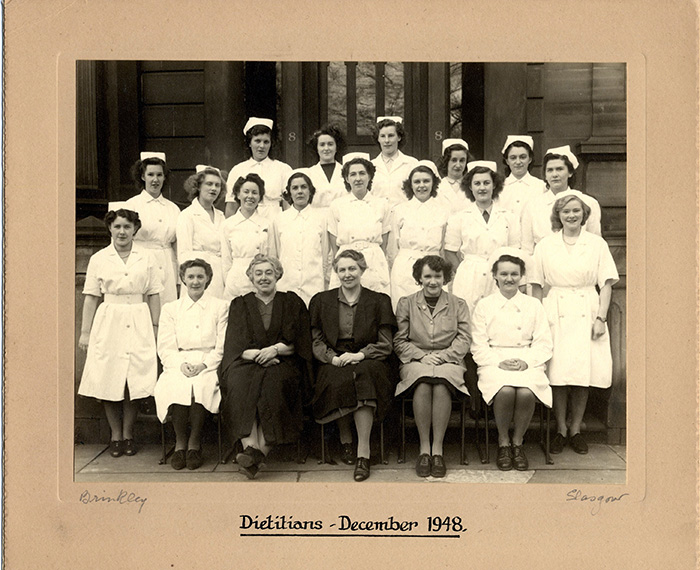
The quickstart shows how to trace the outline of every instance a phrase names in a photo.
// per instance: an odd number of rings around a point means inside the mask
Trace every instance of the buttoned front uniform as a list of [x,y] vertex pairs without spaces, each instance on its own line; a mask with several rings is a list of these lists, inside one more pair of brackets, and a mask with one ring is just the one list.
[[[420,378],[443,378],[458,390],[469,395],[464,378],[466,368],[464,360],[470,346],[471,337],[470,330],[469,313],[466,303],[462,299],[443,291],[438,299],[435,307],[431,314],[422,290],[400,299],[396,314],[398,330],[394,337],[394,349],[401,362],[400,371],[400,381],[396,388],[396,395],[405,391],[415,384]],[[436,366],[425,364],[419,361],[428,354],[438,354],[445,362]]]
[[86,360],[78,392],[81,395],[111,401],[120,401],[124,399],[125,385],[128,385],[130,400],[144,398],[153,394],[157,373],[156,345],[151,314],[143,296],[158,294],[162,291],[162,282],[151,251],[135,243],[125,264],[112,244],[96,253],[89,260],[83,294],[104,298],[103,302],[97,307],[91,329]]
[[177,299],[177,286],[178,278],[177,261],[175,252],[176,230],[177,220],[180,214],[180,208],[161,194],[158,198],[153,198],[145,189],[142,192],[126,201],[126,207],[138,213],[142,226],[133,238],[135,242],[152,251],[159,272],[163,283],[163,289],[161,293],[161,305]]
[[585,225],[586,231],[601,237],[601,211],[600,206],[596,199],[577,190],[568,189],[555,195],[550,189],[545,192],[534,197],[527,205],[523,211],[522,218],[522,225],[521,246],[524,251],[532,255],[535,247],[544,237],[552,234],[551,216],[554,204],[557,199],[571,193],[578,197],[591,208],[591,213]]
[[268,157],[261,161],[251,158],[234,166],[230,171],[227,181],[227,187],[226,202],[235,202],[233,187],[237,179],[250,173],[254,173],[260,176],[265,184],[265,194],[258,207],[258,213],[263,217],[272,220],[282,212],[281,200],[283,192],[292,169],[288,164]]
[[[330,208],[328,220],[328,232],[335,237],[339,252],[348,249],[357,250],[364,254],[368,267],[362,276],[363,287],[386,294],[390,293],[390,279],[387,258],[381,247],[382,236],[390,231],[390,214],[387,199],[374,196],[370,190],[362,199],[358,199],[350,192],[333,202]],[[334,271],[331,276],[330,288],[339,287],[339,281]]]
[[327,213],[331,203],[336,199],[346,195],[346,190],[342,176],[342,167],[340,163],[334,162],[334,169],[330,180],[329,181],[323,168],[319,162],[308,169],[308,174],[316,190],[311,205],[312,208],[321,210],[325,213]]
[[454,181],[445,176],[441,181],[437,191],[437,199],[441,201],[448,209],[451,214],[455,214],[469,206],[471,203],[464,192],[461,187],[461,180]]
[[609,332],[606,325],[604,334],[596,340],[592,340],[592,330],[599,308],[599,296],[595,286],[602,288],[609,279],[614,284],[619,278],[615,263],[605,240],[583,229],[573,247],[565,245],[561,230],[544,238],[535,247],[533,266],[528,273],[530,282],[552,287],[542,302],[548,317],[554,345],[554,350],[548,371],[551,386],[575,385],[608,388],[612,381],[612,361]]
[[[223,298],[224,284],[221,250],[221,226],[225,219],[224,214],[214,207],[214,221],[202,206],[196,197],[190,206],[181,212],[177,221],[177,256],[180,264],[187,260],[198,258],[202,259],[211,265],[213,272],[212,280],[207,290],[208,294],[218,298]],[[187,294],[186,287],[182,286],[183,296]]]
[[245,218],[240,209],[232,216],[225,219],[221,226],[221,236],[222,268],[225,282],[224,299],[228,302],[238,295],[243,295],[254,290],[252,283],[246,274],[246,271],[255,254],[268,254],[269,230],[270,222],[256,211],[249,218]]
[[390,235],[393,244],[398,250],[393,263],[391,273],[391,292],[392,304],[395,310],[401,297],[414,293],[420,289],[412,274],[413,263],[425,255],[439,255],[442,248],[449,213],[445,205],[435,197],[428,198],[424,203],[414,198],[396,207],[392,220],[392,231]]
[[281,213],[272,224],[270,253],[279,259],[283,268],[283,275],[276,285],[279,291],[295,291],[307,305],[314,294],[324,290],[325,279],[329,278],[329,246],[326,217],[320,209],[314,209],[309,205],[300,211],[293,207]]
[[372,191],[376,197],[383,197],[387,199],[391,210],[397,205],[407,201],[407,197],[403,191],[403,183],[407,178],[413,168],[417,165],[418,161],[416,158],[406,155],[399,150],[393,158],[388,164],[383,158],[381,153],[371,161],[375,165],[376,171],[372,183]]
[[[163,370],[155,387],[154,394],[158,418],[164,423],[171,404],[190,406],[193,400],[212,413],[218,413],[221,398],[218,383],[218,368],[222,358],[229,308],[227,302],[209,295],[208,291],[196,302],[187,294],[176,301],[166,304],[162,309],[159,324],[157,347]],[[186,377],[180,369],[183,363],[195,365],[202,363],[206,365],[205,369],[194,377]]]
[[[545,365],[552,355],[552,340],[546,313],[540,302],[536,299],[517,292],[510,300],[497,291],[491,295],[481,300],[476,307],[472,320],[472,342],[471,349],[473,357],[478,366],[478,386],[487,404],[491,404],[494,397],[503,386],[522,387],[530,389],[537,398],[548,407],[552,407],[552,393],[545,370]],[[505,370],[498,367],[505,360],[515,358],[525,361],[528,366],[526,370],[520,371]]]
[[500,205],[514,214],[517,220],[521,220],[523,210],[526,206],[533,198],[542,194],[547,190],[544,181],[527,172],[521,179],[518,179],[511,173],[505,180],[503,188],[497,199]]
[[481,210],[473,203],[467,208],[449,218],[445,238],[445,251],[461,252],[463,258],[454,277],[452,293],[466,300],[471,315],[479,299],[489,295],[495,290],[495,284],[488,262],[489,257],[497,248],[505,246],[519,247],[519,227],[514,215],[494,202],[488,223],[484,219]]

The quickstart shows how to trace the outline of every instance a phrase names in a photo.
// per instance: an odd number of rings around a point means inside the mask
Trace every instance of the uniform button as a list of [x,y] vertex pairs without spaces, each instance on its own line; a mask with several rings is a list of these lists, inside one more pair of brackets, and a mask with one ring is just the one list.
[[128,324],[127,323],[126,328],[130,328],[130,325]]
[[199,325],[197,325],[194,327],[198,329],[199,327]]
[[126,273],[123,275],[128,276],[128,272],[124,272]]
[[521,327],[519,326],[518,325],[517,330],[521,330]]

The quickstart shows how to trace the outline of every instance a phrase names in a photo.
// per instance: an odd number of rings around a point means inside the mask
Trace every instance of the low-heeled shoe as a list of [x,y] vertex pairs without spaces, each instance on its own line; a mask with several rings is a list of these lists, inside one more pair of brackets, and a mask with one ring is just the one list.
[[444,459],[442,455],[433,455],[431,463],[431,476],[438,478],[445,477],[446,473],[446,467]]
[[186,460],[186,450],[182,449],[183,450],[176,450],[173,454],[171,460],[171,465],[174,470],[179,470],[183,469],[186,465],[187,461]]
[[129,456],[134,456],[137,452],[137,450],[133,439],[125,439],[123,442],[123,451],[124,455]]
[[341,460],[344,464],[349,465],[353,465],[355,462],[355,455],[352,443],[342,443]]
[[188,449],[186,455],[186,465],[188,470],[195,470],[202,466],[203,462],[203,458],[202,454],[201,449]]
[[561,433],[557,433],[550,443],[550,453],[554,454],[558,454],[562,453],[566,440],[565,436]]
[[588,446],[582,435],[579,432],[570,438],[569,443],[570,447],[578,454],[588,454]]
[[496,463],[499,470],[508,471],[512,469],[513,467],[512,453],[510,445],[506,446],[499,446],[497,459]]
[[429,454],[425,453],[419,455],[416,464],[415,469],[417,476],[422,477],[427,477],[431,475],[432,462]]
[[513,445],[512,450],[512,464],[515,469],[520,471],[524,471],[528,469],[529,465],[528,460],[523,450],[522,446],[517,446]]
[[110,442],[109,451],[110,455],[115,458],[120,457],[123,453],[123,441],[119,440],[120,441],[114,441],[114,440]]
[[364,457],[358,457],[356,461],[356,466],[354,472],[354,481],[360,482],[366,480],[370,475],[370,466],[369,459]]

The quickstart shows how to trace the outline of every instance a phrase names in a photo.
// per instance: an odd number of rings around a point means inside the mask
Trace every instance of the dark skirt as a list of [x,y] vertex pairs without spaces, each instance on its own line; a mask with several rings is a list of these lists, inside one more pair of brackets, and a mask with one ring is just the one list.
[[221,409],[232,441],[249,436],[257,414],[266,442],[271,445],[297,442],[303,426],[301,385],[303,376],[293,359],[282,359],[281,364],[265,368],[253,362],[238,359],[229,366],[221,381],[222,402]]
[[382,360],[366,359],[356,364],[343,367],[337,367],[330,364],[320,364],[317,371],[314,395],[312,406],[314,417],[319,421],[339,408],[352,409],[356,408],[358,403],[367,400],[372,400],[376,402],[376,417],[378,421],[382,421],[392,400],[395,386],[395,379],[391,378],[388,362]]

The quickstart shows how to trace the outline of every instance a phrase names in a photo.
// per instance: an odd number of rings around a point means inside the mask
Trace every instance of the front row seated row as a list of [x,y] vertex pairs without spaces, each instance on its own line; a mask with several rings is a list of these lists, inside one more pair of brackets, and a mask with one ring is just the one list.
[[[256,290],[233,300],[228,308],[226,302],[203,293],[212,279],[212,267],[200,258],[182,263],[179,273],[188,293],[163,307],[157,326],[159,280],[147,263],[147,254],[129,240],[138,228],[122,210],[108,223],[115,245],[92,256],[86,279],[83,324],[79,345],[88,352],[79,394],[103,400],[112,435],[110,453],[115,456],[136,454],[132,431],[137,409],[135,400],[154,394],[160,421],[170,415],[177,435],[172,467],[196,469],[202,465],[201,432],[206,412],[221,411],[232,441],[241,440],[244,451],[236,456],[240,470],[252,480],[273,445],[296,442],[302,430],[302,406],[309,402],[318,423],[338,421],[343,463],[355,464],[354,479],[361,482],[370,476],[370,433],[374,420],[382,421],[394,395],[411,395],[421,445],[415,472],[420,476],[444,477],[443,441],[456,391],[467,395],[465,358],[470,350],[479,368],[479,389],[488,404],[493,404],[499,435],[498,467],[504,470],[529,468],[521,444],[537,400],[551,408],[553,395],[544,369],[553,349],[547,316],[541,302],[518,291],[527,257],[508,247],[494,253],[492,271],[499,291],[479,302],[471,319],[465,301],[443,290],[452,277],[452,266],[439,256],[425,256],[414,263],[413,276],[422,289],[400,300],[395,318],[388,295],[363,288],[360,281],[367,266],[362,252],[343,250],[332,263],[341,287],[316,294],[308,306],[294,293],[275,290],[284,270],[276,258],[258,254],[245,272]],[[157,327],[157,348],[164,370],[156,384],[156,348],[151,326]],[[400,361],[398,384],[390,362],[394,352]],[[352,422],[357,434],[357,448],[353,449]],[[105,301],[97,307],[100,291]],[[515,426],[511,441],[508,428]]]

